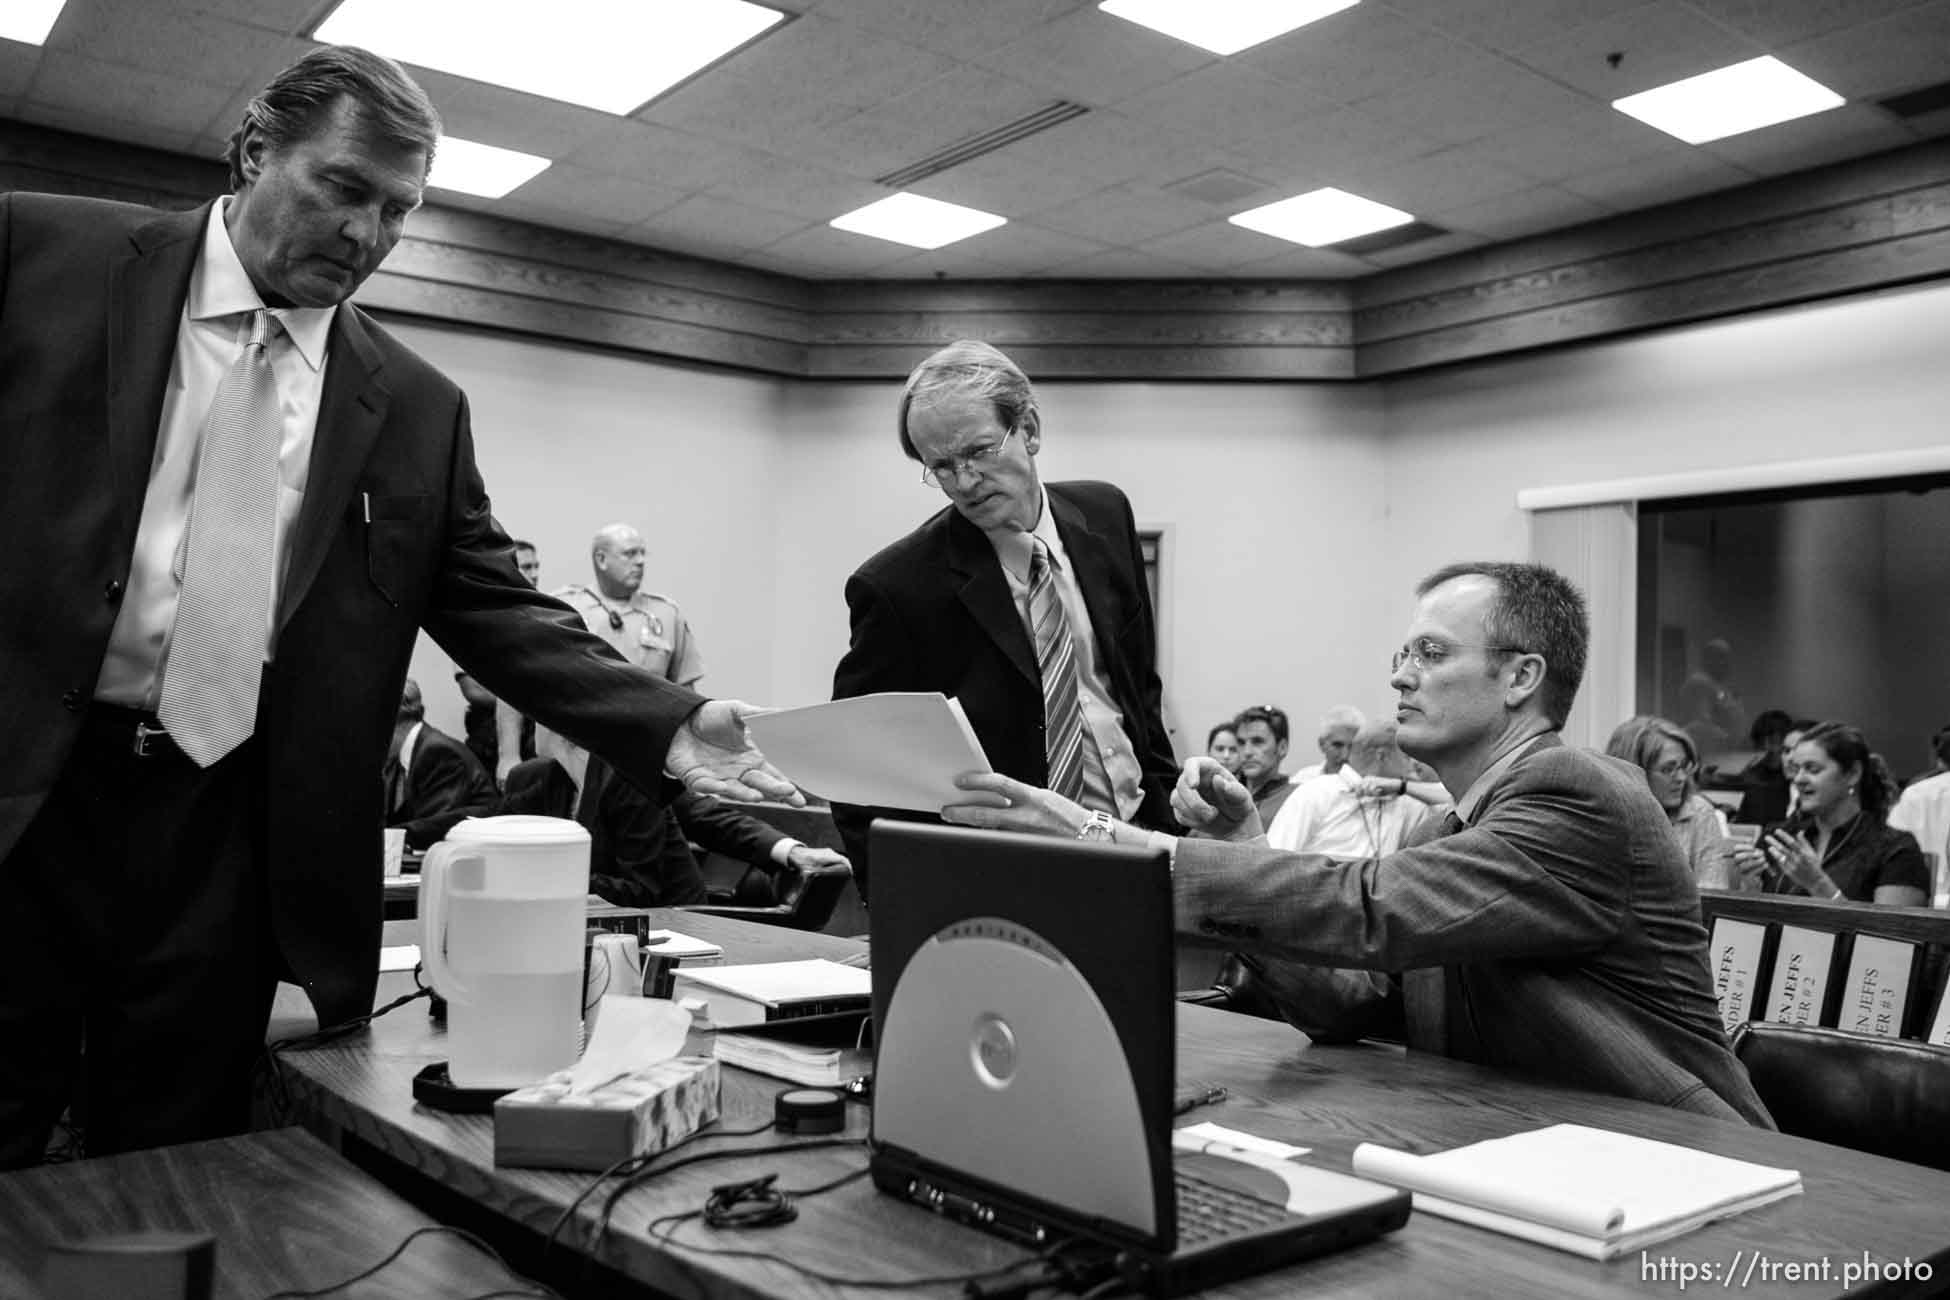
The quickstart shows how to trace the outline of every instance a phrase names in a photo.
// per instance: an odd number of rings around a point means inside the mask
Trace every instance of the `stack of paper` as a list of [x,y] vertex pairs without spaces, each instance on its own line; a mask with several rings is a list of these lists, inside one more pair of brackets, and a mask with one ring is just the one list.
[[1423,1157],[1366,1144],[1356,1148],[1352,1165],[1357,1174],[1413,1191],[1415,1208],[1601,1260],[1640,1249],[1714,1221],[1800,1192],[1799,1171],[1757,1165],[1674,1145],[1576,1125],[1557,1125]]
[[871,994],[871,976],[867,971],[822,959],[704,968],[681,967],[673,975],[671,999],[699,998],[708,1006],[711,1023],[719,1029],[798,1017],[865,1011]]
[[876,694],[750,715],[748,725],[754,740],[774,765],[801,788],[836,802],[936,813],[947,804],[995,802],[992,796],[960,790],[954,782],[958,774],[993,770],[959,703],[936,692]]

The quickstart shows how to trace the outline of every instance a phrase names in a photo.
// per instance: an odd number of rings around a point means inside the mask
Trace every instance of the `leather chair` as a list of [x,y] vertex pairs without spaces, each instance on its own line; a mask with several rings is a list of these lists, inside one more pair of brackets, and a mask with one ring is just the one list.
[[1184,991],[1177,995],[1178,1001],[1189,1004],[1215,1007],[1284,1023],[1285,1019],[1267,991],[1255,969],[1237,953],[1228,953],[1209,989]]
[[775,878],[778,902],[771,904],[750,904],[709,902],[684,906],[680,910],[752,921],[806,931],[819,931],[825,927],[852,877],[850,867],[838,864],[827,864],[808,869],[789,867],[782,869]]
[[1950,1048],[1835,1029],[1765,1022],[1746,1022],[1737,1027],[1731,1041],[1736,1055],[1746,1066],[1756,1090],[1783,1132],[1950,1171]]

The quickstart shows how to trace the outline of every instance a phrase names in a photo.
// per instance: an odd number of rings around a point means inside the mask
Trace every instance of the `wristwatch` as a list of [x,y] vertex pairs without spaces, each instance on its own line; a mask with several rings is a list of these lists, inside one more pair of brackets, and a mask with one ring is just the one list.
[[1113,822],[1109,814],[1102,811],[1092,811],[1077,831],[1078,840],[1110,842],[1113,837]]

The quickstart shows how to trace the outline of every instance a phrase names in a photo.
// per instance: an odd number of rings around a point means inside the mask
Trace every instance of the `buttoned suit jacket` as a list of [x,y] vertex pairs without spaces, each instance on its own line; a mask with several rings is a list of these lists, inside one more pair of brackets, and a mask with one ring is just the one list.
[[[937,691],[959,700],[994,770],[1037,787],[1048,786],[1043,695],[1037,657],[994,549],[985,534],[950,505],[860,566],[845,585],[851,621],[851,645],[835,671],[834,699],[888,691]],[[1090,616],[1096,658],[1140,767],[1143,799],[1135,820],[1159,829],[1176,829],[1168,803],[1178,769],[1162,716],[1153,611],[1133,516],[1125,494],[1107,482],[1047,483],[1049,506]],[[834,813],[863,896],[868,886],[867,825],[875,815],[912,816],[836,804]]]
[[1294,1023],[1333,1017],[1336,999],[1378,1000],[1385,983],[1365,972],[1403,972],[1411,1046],[1592,1089],[1772,1127],[1771,1119],[1727,1043],[1707,965],[1707,937],[1689,864],[1636,766],[1563,745],[1553,734],[1533,741],[1490,789],[1468,827],[1418,842],[1386,857],[1341,861],[1249,844],[1182,840],[1172,876],[1180,929],[1246,951]]
[[[488,689],[592,751],[611,756],[645,788],[655,788],[669,740],[700,698],[622,663],[567,607],[527,586],[513,566],[511,541],[494,520],[475,462],[466,399],[458,387],[349,303],[336,313],[303,503],[291,542],[252,744],[262,771],[269,920],[280,957],[326,1024],[371,1010],[382,912],[383,766],[416,633],[423,628]],[[0,871],[75,746],[130,568],[179,323],[210,206],[176,214],[120,203],[16,193],[0,197],[0,415],[6,438],[0,497],[0,761]]]

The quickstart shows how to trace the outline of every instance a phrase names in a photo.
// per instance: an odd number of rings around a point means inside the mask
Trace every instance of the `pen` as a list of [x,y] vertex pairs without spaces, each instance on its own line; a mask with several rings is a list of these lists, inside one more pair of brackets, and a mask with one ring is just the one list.
[[361,491],[364,522],[369,525],[372,521],[370,499],[370,493]]
[[1182,1115],[1199,1106],[1224,1100],[1228,1093],[1223,1086],[1205,1086],[1191,1090],[1175,1099],[1173,1110],[1174,1117]]

